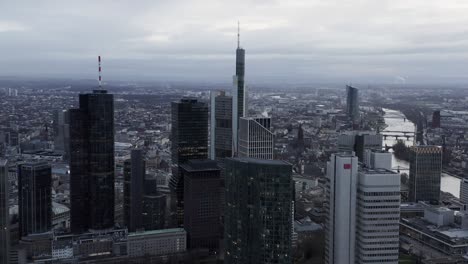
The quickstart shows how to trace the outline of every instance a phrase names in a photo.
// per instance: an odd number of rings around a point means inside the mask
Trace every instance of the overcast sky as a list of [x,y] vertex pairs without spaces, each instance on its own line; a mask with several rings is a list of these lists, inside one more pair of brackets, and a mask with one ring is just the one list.
[[97,55],[103,55],[103,78],[125,80],[159,80],[230,81],[234,72],[237,22],[241,23],[241,46],[246,49],[246,77],[248,83],[282,80],[286,82],[303,81],[358,82],[404,82],[413,83],[426,81],[445,82],[468,82],[468,1],[464,0],[287,0],[270,1],[266,0],[204,0],[182,1],[177,0],[55,1],[1,0],[0,5],[0,75],[88,78],[96,78]]

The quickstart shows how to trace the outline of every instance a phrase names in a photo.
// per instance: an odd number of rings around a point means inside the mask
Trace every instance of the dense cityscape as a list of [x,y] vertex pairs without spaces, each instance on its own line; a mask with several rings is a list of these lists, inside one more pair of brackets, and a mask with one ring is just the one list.
[[[466,91],[458,89],[435,89],[394,85],[390,93],[385,86],[356,88],[352,86],[311,86],[288,88],[288,92],[264,87],[251,87],[246,95],[243,82],[237,81],[233,88],[195,87],[173,84],[120,85],[112,82],[97,86],[83,81],[22,81],[2,80],[1,131],[2,242],[2,263],[349,263],[371,263],[397,263],[403,259],[417,263],[464,263],[468,246],[468,216],[465,212],[468,201],[468,180],[463,180],[466,167]],[[243,80],[243,49],[238,47],[235,80]]]
[[[229,58],[233,74],[220,82],[132,80],[107,78],[106,57],[96,54],[95,75],[83,78],[21,77],[0,75],[0,264],[47,263],[130,263],[320,264],[386,263],[459,264],[468,262],[468,91],[464,83],[441,84],[429,82],[409,83],[400,75],[392,82],[367,82],[348,83],[335,79],[325,82],[284,81],[257,82],[249,76],[249,53],[244,49],[239,21]],[[8,27],[0,21],[0,33]]]

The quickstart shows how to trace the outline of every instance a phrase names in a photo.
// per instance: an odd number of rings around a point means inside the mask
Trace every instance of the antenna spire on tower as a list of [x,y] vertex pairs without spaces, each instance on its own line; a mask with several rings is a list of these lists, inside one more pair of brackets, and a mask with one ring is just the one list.
[[238,34],[237,35],[238,39],[237,44],[238,44],[238,48],[240,48],[240,23],[238,20]]
[[98,65],[99,77],[98,82],[99,80],[99,88],[101,88],[101,56],[98,56]]

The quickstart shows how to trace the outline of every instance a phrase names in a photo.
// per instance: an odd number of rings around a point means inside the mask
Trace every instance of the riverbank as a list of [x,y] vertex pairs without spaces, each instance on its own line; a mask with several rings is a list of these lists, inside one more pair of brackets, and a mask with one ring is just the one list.
[[[415,126],[413,122],[400,111],[394,108],[387,109],[383,108],[385,122],[388,126],[386,130],[391,131],[402,131],[415,132]],[[449,193],[455,197],[459,197],[460,185],[461,180],[460,179],[464,177],[459,173],[454,173],[453,169],[449,168],[443,168],[441,179],[441,192]],[[409,162],[405,160],[400,158],[395,155],[394,150],[390,150],[393,152],[392,159],[392,168],[398,171],[396,168],[400,168],[400,171],[404,171],[409,174]],[[392,146],[399,142],[394,138],[388,136],[384,141],[384,145]],[[414,145],[413,139],[409,140],[405,138],[399,138],[404,142],[407,147]]]

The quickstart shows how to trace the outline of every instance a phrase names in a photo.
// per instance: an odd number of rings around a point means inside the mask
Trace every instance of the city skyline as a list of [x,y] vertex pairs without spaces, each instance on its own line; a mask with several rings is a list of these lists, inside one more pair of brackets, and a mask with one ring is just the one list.
[[[0,264],[60,262],[125,264],[132,263],[218,263],[236,264],[467,263],[468,254],[468,89],[460,89],[468,76],[463,70],[468,58],[468,36],[464,27],[468,5],[458,0],[445,4],[435,0],[389,1],[355,0],[351,1],[295,0],[241,0],[233,4],[210,0],[174,2],[166,1],[104,1],[63,4],[47,0],[39,3],[0,3],[0,37],[7,37],[0,44],[0,55],[5,63],[0,66],[0,75],[17,74],[0,78],[0,156],[0,238]],[[22,13],[2,11],[7,7],[23,8]]]
[[[136,5],[130,2],[114,3],[108,0],[98,3],[87,1],[76,4],[58,4],[49,0],[39,4],[1,3],[0,35],[3,40],[0,46],[0,54],[8,66],[0,66],[1,76],[80,78],[94,78],[94,65],[90,59],[98,54],[105,56],[104,81],[118,78],[131,81],[142,80],[171,80],[200,81],[208,78],[217,81],[229,81],[233,67],[231,62],[236,48],[237,21],[240,21],[242,44],[248,51],[246,84],[271,80],[302,81],[323,81],[338,80],[345,82],[414,84],[425,81],[440,82],[467,82],[462,66],[466,57],[466,36],[464,27],[468,5],[459,1],[444,3],[437,1],[390,1],[380,4],[367,0],[356,3],[331,1],[296,1],[254,2],[245,0],[243,4],[218,4],[212,1],[195,2],[187,1],[182,5],[163,1],[158,3],[143,1]],[[182,18],[174,19],[181,11],[188,14]],[[37,64],[48,66],[38,68]],[[117,17],[127,17],[120,21]],[[22,16],[15,10],[21,10]]]

